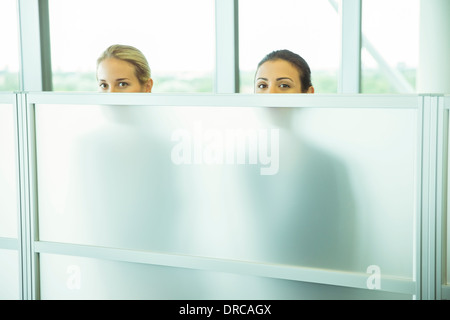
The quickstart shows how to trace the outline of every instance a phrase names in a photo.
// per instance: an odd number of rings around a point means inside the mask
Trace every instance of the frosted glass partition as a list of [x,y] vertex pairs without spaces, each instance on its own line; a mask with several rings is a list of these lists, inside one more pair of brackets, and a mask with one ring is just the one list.
[[[125,249],[149,252],[263,263],[274,265],[310,267],[367,274],[376,270],[384,275],[413,281],[415,261],[415,235],[418,188],[417,148],[418,130],[417,97],[373,99],[341,96],[325,97],[273,97],[237,96],[171,97],[154,95],[150,98],[137,95],[132,104],[122,95],[103,97],[94,95],[84,99],[54,98],[35,104],[39,237],[39,241]],[[52,270],[50,263],[41,267],[43,274]]]
[[17,238],[18,234],[18,191],[17,154],[17,130],[15,125],[14,94],[0,94],[0,200],[0,238]]

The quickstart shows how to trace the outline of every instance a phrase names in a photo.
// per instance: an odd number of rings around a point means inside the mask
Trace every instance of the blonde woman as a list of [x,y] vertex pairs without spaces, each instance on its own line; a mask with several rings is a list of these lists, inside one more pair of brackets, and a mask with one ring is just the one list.
[[141,51],[132,46],[115,44],[106,49],[97,60],[97,80],[100,92],[151,92],[153,85],[153,81],[151,77],[151,71],[147,60]]

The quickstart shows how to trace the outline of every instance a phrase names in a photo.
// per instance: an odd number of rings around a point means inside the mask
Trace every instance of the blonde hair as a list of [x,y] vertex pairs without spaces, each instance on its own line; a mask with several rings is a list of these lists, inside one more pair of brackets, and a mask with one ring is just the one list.
[[146,84],[151,77],[151,71],[148,62],[146,58],[142,52],[133,46],[116,44],[107,48],[100,56],[97,60],[97,67],[104,60],[108,58],[114,58],[125,61],[132,64],[135,68],[135,74],[137,78],[141,84]]

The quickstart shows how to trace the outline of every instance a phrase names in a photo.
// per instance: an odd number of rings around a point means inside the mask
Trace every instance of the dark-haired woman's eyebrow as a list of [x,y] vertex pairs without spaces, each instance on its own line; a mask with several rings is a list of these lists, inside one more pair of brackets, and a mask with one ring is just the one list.
[[289,80],[293,82],[293,80],[291,78],[287,77],[282,77],[275,79],[278,81],[285,80]]

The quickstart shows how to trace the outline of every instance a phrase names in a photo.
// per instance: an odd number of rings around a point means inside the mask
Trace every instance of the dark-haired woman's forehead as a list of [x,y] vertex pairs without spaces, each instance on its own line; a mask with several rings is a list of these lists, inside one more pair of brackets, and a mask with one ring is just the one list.
[[275,85],[275,86],[279,86],[280,82],[284,81],[290,87],[289,90],[284,90],[287,94],[287,91],[298,93],[302,92],[301,82],[300,78],[300,74],[298,70],[291,62],[285,60],[279,59],[274,60],[270,60],[263,63],[258,69],[255,76],[255,82],[257,86],[260,81],[264,81],[268,87]]

